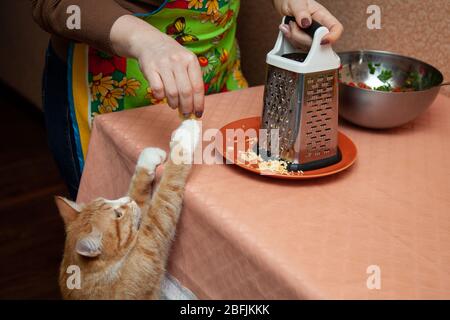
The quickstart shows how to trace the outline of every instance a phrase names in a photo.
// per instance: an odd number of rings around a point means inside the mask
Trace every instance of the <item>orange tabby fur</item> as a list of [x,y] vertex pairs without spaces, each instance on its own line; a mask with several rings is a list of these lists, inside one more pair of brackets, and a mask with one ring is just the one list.
[[[65,223],[67,236],[64,255],[60,270],[60,287],[64,299],[159,299],[161,282],[165,273],[165,266],[181,209],[185,183],[191,168],[192,154],[198,139],[198,126],[196,120],[186,120],[175,133],[171,143],[171,154],[164,167],[164,172],[160,183],[152,197],[150,196],[155,167],[165,159],[165,153],[161,150],[153,148],[145,149],[141,155],[129,187],[128,198],[122,198],[114,202],[100,198],[83,205],[79,205],[58,196],[56,202]],[[81,269],[81,289],[69,289],[67,285],[68,276],[67,268],[73,264]],[[181,164],[174,160],[175,153],[188,156],[188,160]]]

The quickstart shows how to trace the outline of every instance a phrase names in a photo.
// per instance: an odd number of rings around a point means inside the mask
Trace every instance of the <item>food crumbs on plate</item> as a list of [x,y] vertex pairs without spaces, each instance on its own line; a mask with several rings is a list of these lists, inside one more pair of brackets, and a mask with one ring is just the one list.
[[261,157],[261,156],[257,154],[252,150],[248,150],[250,151],[238,151],[238,160],[243,160],[244,162],[243,164],[249,163],[252,164],[257,164],[263,161],[264,161]]
[[[262,173],[267,172],[279,174],[284,175],[299,175],[297,174],[304,175],[303,171],[293,172],[288,171],[288,162],[280,159],[276,160],[269,160],[265,161],[261,156],[254,152],[252,147],[247,151],[238,151],[238,163],[245,165],[256,164],[258,168]],[[239,161],[240,160],[244,161],[243,163]]]
[[272,172],[284,175],[286,175],[290,173],[287,169],[287,162],[283,160],[271,160],[267,161],[263,161],[257,164],[261,172]]

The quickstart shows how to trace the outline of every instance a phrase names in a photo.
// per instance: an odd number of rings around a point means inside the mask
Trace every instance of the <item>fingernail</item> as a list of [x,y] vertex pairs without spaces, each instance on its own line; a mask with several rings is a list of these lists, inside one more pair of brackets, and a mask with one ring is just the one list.
[[279,26],[280,31],[284,33],[288,33],[289,31],[289,27],[287,25],[283,24]]
[[190,113],[183,113],[183,117],[186,119],[190,117]]
[[301,21],[301,26],[304,28],[306,28],[310,26],[310,24],[311,24],[309,19],[307,18],[303,18]]
[[325,39],[321,41],[321,45],[326,45],[330,43],[331,42],[327,39]]
[[203,114],[203,111],[197,111],[196,110],[195,115],[197,118],[201,118]]

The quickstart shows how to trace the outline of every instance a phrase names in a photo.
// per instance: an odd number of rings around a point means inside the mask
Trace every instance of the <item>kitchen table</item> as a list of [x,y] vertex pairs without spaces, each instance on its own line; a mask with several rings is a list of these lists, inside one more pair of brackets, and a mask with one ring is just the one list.
[[[417,120],[400,128],[380,131],[362,129],[346,123],[340,123],[340,129],[354,141],[358,149],[358,159],[350,169],[336,175],[314,180],[292,181],[278,180],[252,174],[232,165],[195,165],[186,187],[184,205],[167,271],[201,299],[383,299],[450,298],[450,99],[440,94],[433,105]],[[171,133],[181,123],[176,113],[164,104],[98,116],[95,121],[77,202],[85,202],[97,197],[116,198],[125,195],[139,152],[148,145],[168,149]],[[235,119],[261,115],[263,86],[244,90],[207,96],[202,130],[219,128]]]

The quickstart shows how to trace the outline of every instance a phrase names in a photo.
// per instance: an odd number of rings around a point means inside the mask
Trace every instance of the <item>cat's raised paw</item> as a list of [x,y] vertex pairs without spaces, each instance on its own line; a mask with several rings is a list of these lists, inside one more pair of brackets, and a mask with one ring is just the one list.
[[193,119],[189,119],[182,122],[179,128],[176,129],[172,136],[171,143],[171,149],[176,144],[180,144],[181,147],[189,153],[192,154],[197,146],[199,141],[200,135],[200,129],[199,122]]
[[154,172],[155,168],[160,164],[166,159],[166,153],[164,150],[157,148],[145,148],[141,153],[138,160],[137,165],[137,167],[142,167],[146,169],[151,172]]

